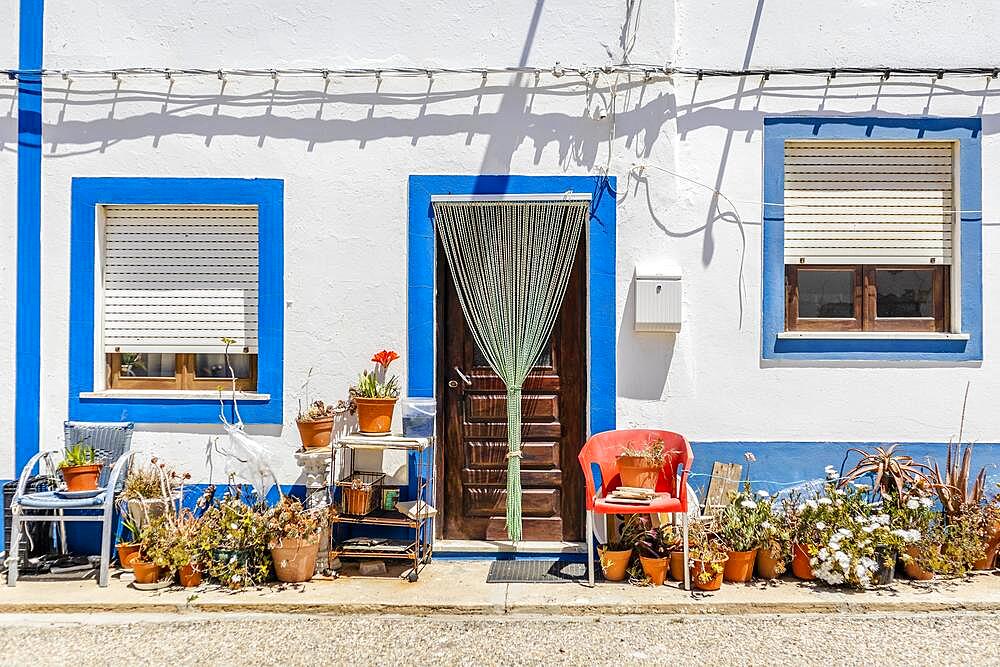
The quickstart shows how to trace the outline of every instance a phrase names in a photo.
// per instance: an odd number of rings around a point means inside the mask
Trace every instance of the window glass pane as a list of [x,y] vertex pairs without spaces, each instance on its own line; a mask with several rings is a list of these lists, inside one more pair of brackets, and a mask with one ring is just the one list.
[[876,306],[877,318],[933,317],[933,270],[923,269],[903,269],[899,270],[877,269],[876,274],[877,297]]
[[171,378],[175,376],[176,361],[174,353],[120,353],[120,377],[147,377],[156,378],[167,377]]
[[[220,353],[214,354],[195,354],[196,378],[227,378],[231,377],[227,367],[225,355]],[[247,378],[251,376],[250,364],[252,355],[246,354],[229,354],[229,362],[237,378]]]
[[798,271],[798,318],[854,318],[854,280],[855,272],[851,270],[799,270]]

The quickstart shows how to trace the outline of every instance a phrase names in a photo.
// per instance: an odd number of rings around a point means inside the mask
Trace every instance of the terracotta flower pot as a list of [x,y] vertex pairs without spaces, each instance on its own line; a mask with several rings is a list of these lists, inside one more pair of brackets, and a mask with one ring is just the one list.
[[973,570],[990,570],[994,569],[998,551],[1000,551],[1000,526],[994,526],[988,535],[987,541],[984,545],[985,554],[984,558],[974,562]]
[[671,553],[670,558],[669,570],[671,579],[678,581],[683,581],[684,577],[684,572],[686,565],[684,559],[684,555],[683,551],[675,551]]
[[658,558],[652,558],[639,555],[644,573],[651,581],[654,586],[662,586],[666,578],[667,572],[669,568],[670,557]]
[[810,562],[811,557],[807,550],[805,545],[794,544],[792,548],[792,572],[795,577],[804,580],[811,580],[815,579]]
[[741,583],[750,581],[753,578],[754,568],[758,552],[757,548],[750,551],[729,551],[724,570],[724,580],[728,582]]
[[297,583],[309,581],[313,577],[319,546],[318,540],[292,539],[282,539],[277,546],[272,546],[271,553],[276,577],[279,581],[289,583]]
[[355,397],[354,401],[357,407],[358,426],[360,432],[368,434],[386,434],[390,432],[393,413],[397,398],[359,398]]
[[766,549],[759,549],[757,556],[757,572],[760,577],[766,579],[778,579],[785,570],[785,563],[781,560],[776,558]]
[[914,561],[919,552],[918,548],[914,546],[910,546],[906,548],[910,559],[903,561],[903,567],[904,573],[912,579],[923,581],[934,579],[934,573],[923,568]]
[[98,463],[79,466],[61,468],[62,476],[66,483],[68,491],[72,492],[93,490],[97,489],[97,483],[103,464]]
[[599,550],[600,563],[605,579],[609,581],[623,581],[626,577],[628,565],[631,559],[632,550],[613,551],[602,547]]
[[[720,589],[723,583],[725,562],[729,559],[725,557],[719,561],[714,561],[710,562],[696,559],[691,562],[690,571],[691,583],[695,589],[707,591],[716,591]],[[709,574],[712,578],[707,581],[700,581],[700,577],[703,573]],[[720,562],[723,566],[717,574],[713,569],[713,564],[720,564]]]
[[150,561],[145,561],[137,558],[132,561],[132,565],[136,583],[145,584],[157,583],[160,579],[161,567]]
[[132,569],[133,562],[139,555],[139,549],[140,547],[138,543],[120,543],[116,545],[117,554],[120,566],[125,569]]
[[650,465],[647,459],[637,456],[620,456],[617,460],[621,481],[621,486],[651,489],[655,489],[662,467]]
[[202,573],[189,564],[180,568],[178,571],[178,579],[181,586],[186,587],[196,587],[200,585],[202,581]]
[[298,420],[296,422],[302,444],[305,449],[318,448],[329,446],[334,425],[334,417],[328,417],[320,419],[304,421]]

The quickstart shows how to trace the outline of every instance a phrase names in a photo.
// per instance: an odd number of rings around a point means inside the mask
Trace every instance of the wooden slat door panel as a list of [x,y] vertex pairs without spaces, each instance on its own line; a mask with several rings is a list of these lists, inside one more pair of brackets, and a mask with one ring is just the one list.
[[[443,508],[442,535],[450,539],[506,540],[505,521],[507,466],[506,388],[479,353],[464,320],[449,272],[445,266],[439,281],[440,306],[439,385],[443,401],[439,468],[442,478],[439,506]],[[585,248],[581,241],[567,291],[549,344],[522,387],[522,486],[523,540],[577,540],[582,537],[583,481],[576,458],[585,438],[584,426],[586,387],[585,350]],[[467,385],[455,370],[456,366],[472,383]]]

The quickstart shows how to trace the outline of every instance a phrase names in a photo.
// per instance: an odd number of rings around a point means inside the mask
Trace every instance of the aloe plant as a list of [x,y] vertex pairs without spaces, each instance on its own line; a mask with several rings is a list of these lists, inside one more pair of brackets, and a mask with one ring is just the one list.
[[986,467],[981,468],[970,486],[970,475],[973,447],[971,443],[965,445],[949,442],[944,472],[939,467],[937,461],[932,459],[932,485],[936,492],[948,517],[956,517],[969,507],[982,505],[986,497]]
[[82,466],[98,464],[96,453],[93,447],[79,443],[72,446],[66,447],[64,453],[64,458],[59,465],[60,468],[72,468]]

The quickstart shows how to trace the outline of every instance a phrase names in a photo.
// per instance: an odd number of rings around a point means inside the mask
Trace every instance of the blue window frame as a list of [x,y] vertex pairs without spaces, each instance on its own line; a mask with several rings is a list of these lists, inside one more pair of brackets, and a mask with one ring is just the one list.
[[598,176],[414,175],[409,178],[408,280],[408,392],[410,396],[434,397],[435,339],[435,238],[431,195],[510,194],[556,194],[568,191],[592,193],[590,218],[587,230],[587,264],[589,355],[589,427],[591,434],[614,429],[616,421],[616,365],[615,323],[616,213],[615,178]]
[[[981,118],[767,117],[764,121],[764,160],[763,195],[764,201],[762,269],[762,358],[769,360],[851,360],[973,362],[983,360],[982,334]],[[784,141],[795,139],[908,140],[949,140],[959,142],[960,247],[957,254],[960,267],[961,329],[960,335],[911,337],[876,334],[853,338],[828,337],[818,334],[803,338],[784,338],[779,336],[785,329],[784,203]]]
[[94,392],[95,357],[96,206],[107,204],[162,205],[167,204],[254,205],[258,207],[259,266],[258,271],[258,370],[257,393],[270,395],[267,400],[240,401],[240,412],[245,422],[252,423],[281,424],[282,420],[283,388],[283,181],[274,179],[154,178],[74,178],[72,183],[69,375],[69,418],[76,420],[103,421],[132,421],[142,423],[217,423],[219,419],[219,400],[190,398],[139,399],[124,397],[81,397],[81,393]]

